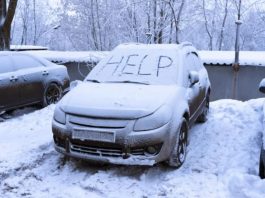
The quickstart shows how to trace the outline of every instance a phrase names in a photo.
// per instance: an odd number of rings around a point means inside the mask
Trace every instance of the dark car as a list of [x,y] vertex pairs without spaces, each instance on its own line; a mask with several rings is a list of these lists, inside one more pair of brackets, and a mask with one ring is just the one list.
[[68,156],[106,163],[145,165],[152,165],[166,160],[170,166],[177,167],[181,166],[185,159],[189,127],[197,120],[205,122],[209,106],[210,86],[207,72],[202,63],[195,48],[191,44],[185,43],[180,45],[159,45],[127,44],[121,45],[116,48],[94,68],[84,81],[72,89],[56,106],[53,123],[53,131],[56,150]]
[[0,113],[20,107],[35,104],[40,104],[44,106],[57,102],[61,97],[64,91],[68,89],[69,85],[69,77],[65,66],[57,65],[39,57],[36,57],[25,53],[13,52],[1,52],[0,55]]
[[[264,147],[265,143],[265,132],[263,132],[263,143],[261,148],[260,157],[259,172],[260,177],[263,179],[265,178],[265,151]],[[260,83],[259,87],[259,91],[263,93],[265,93],[265,79],[263,79]],[[263,117],[265,114],[264,114],[265,112],[265,105],[264,103],[263,110]]]

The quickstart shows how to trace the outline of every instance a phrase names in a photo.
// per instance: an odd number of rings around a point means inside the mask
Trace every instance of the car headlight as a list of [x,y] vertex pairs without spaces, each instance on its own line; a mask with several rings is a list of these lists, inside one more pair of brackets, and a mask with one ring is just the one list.
[[168,123],[171,118],[171,112],[170,108],[164,105],[164,106],[161,107],[156,111],[152,114],[148,116],[136,120],[134,127],[134,131],[145,131],[159,128]]
[[54,117],[53,117],[55,121],[60,122],[58,123],[65,124],[66,122],[66,116],[65,112],[63,112],[59,106],[60,105],[57,105],[54,112]]

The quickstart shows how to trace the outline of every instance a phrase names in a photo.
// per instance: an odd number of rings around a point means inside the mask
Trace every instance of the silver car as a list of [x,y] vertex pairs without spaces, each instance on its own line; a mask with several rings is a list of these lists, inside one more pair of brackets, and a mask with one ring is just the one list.
[[151,165],[166,160],[170,166],[179,167],[185,160],[189,127],[197,120],[204,122],[209,108],[210,84],[207,73],[194,47],[187,42],[180,45],[156,45],[134,44],[124,44],[117,47],[93,69],[83,82],[76,85],[56,106],[52,127],[56,150],[68,156],[100,162],[136,165]]

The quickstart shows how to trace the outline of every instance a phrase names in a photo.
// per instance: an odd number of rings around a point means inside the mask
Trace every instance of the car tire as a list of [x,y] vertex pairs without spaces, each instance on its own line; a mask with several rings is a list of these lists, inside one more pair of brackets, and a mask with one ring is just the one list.
[[63,91],[62,92],[62,87],[59,85],[55,83],[50,83],[45,90],[44,94],[43,105],[44,107],[50,105],[50,104],[54,104],[58,102],[61,99]]
[[189,129],[187,120],[184,118],[182,118],[182,121],[177,134],[177,138],[176,142],[169,159],[168,161],[168,165],[172,167],[179,168],[184,162],[186,158],[186,154],[188,135],[188,129]]
[[199,122],[203,123],[207,121],[208,111],[209,113],[209,108],[210,100],[209,95],[207,95],[206,100],[202,113],[198,116],[197,121],[198,122]]
[[263,162],[262,155],[262,150],[260,156],[259,171],[259,175],[261,179],[265,179],[265,166]]

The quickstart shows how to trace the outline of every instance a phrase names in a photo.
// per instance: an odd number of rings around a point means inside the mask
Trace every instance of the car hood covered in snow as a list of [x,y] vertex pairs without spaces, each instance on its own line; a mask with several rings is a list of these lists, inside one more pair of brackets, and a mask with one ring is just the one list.
[[167,103],[168,99],[174,96],[179,88],[176,86],[163,86],[163,87],[155,85],[141,85],[125,83],[87,83],[85,82],[80,84],[68,93],[59,104],[62,110],[67,113],[72,114],[76,114],[94,117],[120,118],[127,119],[133,119],[145,116],[152,113],[159,108],[163,104]]

